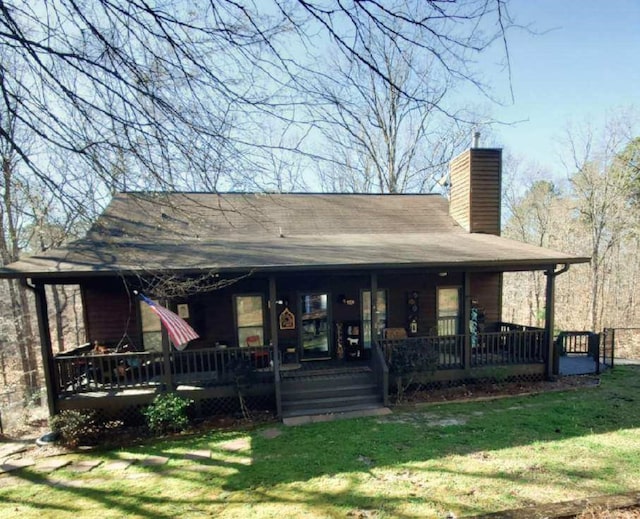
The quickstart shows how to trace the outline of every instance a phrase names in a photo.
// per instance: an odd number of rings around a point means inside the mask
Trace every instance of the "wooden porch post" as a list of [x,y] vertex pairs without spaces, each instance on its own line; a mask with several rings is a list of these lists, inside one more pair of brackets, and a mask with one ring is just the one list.
[[371,306],[370,310],[371,314],[371,342],[376,341],[377,337],[376,336],[378,328],[377,309],[377,298],[378,284],[377,273],[373,272],[371,275],[370,285],[371,293]]
[[553,269],[545,271],[546,279],[545,324],[545,328],[546,366],[546,375],[547,379],[552,379],[554,375],[557,375],[559,370],[556,364],[556,356],[554,350],[554,322],[555,318],[554,311],[555,285],[555,280],[556,274]]
[[471,316],[471,305],[470,282],[470,275],[468,271],[465,271],[463,279],[463,315],[462,322],[464,329],[464,370],[469,373],[471,369],[471,343],[470,328],[469,324]]
[[277,289],[275,275],[269,276],[269,304],[270,326],[271,345],[273,353],[274,384],[277,416],[282,418],[282,405],[280,381],[280,374],[279,370],[280,364],[278,338],[278,331],[277,300]]
[[58,386],[51,339],[51,335],[48,316],[48,310],[45,287],[43,284],[39,283],[34,286],[34,291],[41,349],[41,354],[43,362],[43,369],[47,393],[47,397],[49,416],[57,415]]

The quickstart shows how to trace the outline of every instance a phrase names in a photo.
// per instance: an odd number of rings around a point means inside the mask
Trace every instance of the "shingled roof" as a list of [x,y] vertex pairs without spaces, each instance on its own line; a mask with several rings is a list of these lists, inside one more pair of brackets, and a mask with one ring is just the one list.
[[137,193],[122,193],[117,195],[86,236],[59,249],[25,258],[0,270],[1,277],[71,277],[92,274],[168,271],[195,272],[200,271],[295,270],[341,268],[418,267],[439,269],[452,268],[487,267],[502,270],[526,270],[589,260],[491,235],[466,233],[449,215],[447,199],[438,195],[289,194]]

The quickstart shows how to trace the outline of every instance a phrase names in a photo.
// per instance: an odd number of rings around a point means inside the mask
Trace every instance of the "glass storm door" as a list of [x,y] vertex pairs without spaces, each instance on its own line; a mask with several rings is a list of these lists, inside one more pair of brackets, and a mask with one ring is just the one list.
[[330,359],[330,331],[328,309],[328,294],[324,293],[314,293],[312,294],[302,294],[299,301],[300,305],[301,327],[300,325],[301,341],[301,358],[304,360],[321,359]]

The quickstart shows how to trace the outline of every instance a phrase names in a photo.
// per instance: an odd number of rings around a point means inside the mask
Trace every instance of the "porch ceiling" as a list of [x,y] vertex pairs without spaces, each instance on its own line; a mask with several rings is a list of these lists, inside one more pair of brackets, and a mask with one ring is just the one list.
[[66,247],[23,259],[0,270],[0,277],[42,277],[47,278],[124,273],[148,273],[162,271],[196,272],[201,271],[247,271],[251,270],[272,271],[322,269],[427,268],[435,270],[446,269],[485,268],[500,270],[536,270],[559,264],[588,262],[589,258],[573,256],[492,235],[457,232],[438,232],[420,233],[403,233],[339,234],[312,234],[277,236],[226,236],[211,238],[180,236],[173,240],[164,239],[146,240],[139,238],[132,240],[125,236],[112,238],[107,241],[98,241],[89,237],[73,242]]

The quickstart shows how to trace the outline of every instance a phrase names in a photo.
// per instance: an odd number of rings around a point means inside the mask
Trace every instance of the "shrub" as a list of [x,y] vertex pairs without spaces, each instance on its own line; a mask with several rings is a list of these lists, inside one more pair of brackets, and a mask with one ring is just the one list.
[[151,431],[156,434],[160,434],[170,432],[179,432],[185,429],[189,424],[189,419],[187,413],[188,408],[194,401],[186,399],[172,393],[159,394],[150,405],[142,411],[148,426]]
[[53,431],[60,435],[60,439],[62,444],[69,447],[75,447],[82,445],[94,444],[98,442],[101,436],[101,430],[96,411],[90,410],[65,410],[53,417],[50,424]]
[[436,370],[439,359],[438,347],[426,338],[409,338],[395,343],[388,362],[390,375],[395,379],[396,391],[396,399],[399,403],[403,398],[406,391],[412,384],[415,376],[419,374],[432,373]]

